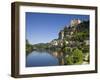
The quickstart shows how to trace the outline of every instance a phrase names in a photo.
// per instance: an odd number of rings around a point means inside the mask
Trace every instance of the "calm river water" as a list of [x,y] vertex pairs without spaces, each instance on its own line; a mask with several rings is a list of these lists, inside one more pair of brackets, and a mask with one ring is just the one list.
[[58,58],[54,56],[47,52],[42,52],[34,51],[32,52],[26,56],[26,67],[30,67],[43,66],[54,66],[59,65],[59,63]]

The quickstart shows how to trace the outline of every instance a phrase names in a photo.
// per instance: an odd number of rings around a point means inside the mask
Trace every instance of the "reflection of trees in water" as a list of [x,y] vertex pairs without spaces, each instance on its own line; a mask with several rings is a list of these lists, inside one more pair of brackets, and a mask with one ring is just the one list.
[[54,57],[58,59],[59,63],[59,65],[64,65],[65,63],[64,56],[66,55],[62,54],[64,53],[60,51],[56,51],[46,50],[40,50],[41,53],[47,52],[48,53]]
[[59,65],[64,65],[65,63],[64,56],[63,52],[59,51],[55,51],[47,50],[36,50],[36,51],[41,53],[41,54],[45,52],[48,54],[49,54],[58,59],[59,63]]
[[63,52],[59,51],[58,52],[56,51],[51,53],[53,54],[52,55],[58,59],[59,63],[59,65],[64,65],[65,63],[64,56]]
[[60,65],[64,65],[65,63],[64,56],[63,52],[59,52],[59,56],[58,57],[59,63]]

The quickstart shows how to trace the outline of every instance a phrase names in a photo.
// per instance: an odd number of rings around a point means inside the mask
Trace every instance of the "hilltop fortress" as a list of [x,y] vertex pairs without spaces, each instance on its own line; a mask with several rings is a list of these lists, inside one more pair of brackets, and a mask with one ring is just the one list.
[[[59,46],[63,46],[64,41],[66,44],[69,44],[69,46],[73,47],[77,46],[75,45],[80,42],[81,43],[83,42],[73,40],[74,34],[77,33],[78,33],[77,28],[79,24],[81,24],[82,21],[78,19],[75,19],[71,20],[71,21],[69,26],[66,26],[61,30],[60,31],[58,34],[58,39],[55,39],[50,42],[52,44],[50,45]],[[85,45],[89,45],[89,40],[87,39],[83,41],[87,44]]]

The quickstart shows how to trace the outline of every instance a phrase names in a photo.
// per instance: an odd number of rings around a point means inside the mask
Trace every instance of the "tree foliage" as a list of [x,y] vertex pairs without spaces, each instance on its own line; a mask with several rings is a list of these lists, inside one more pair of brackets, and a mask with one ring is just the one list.
[[66,63],[70,65],[73,64],[82,64],[83,60],[83,55],[81,50],[77,49],[76,49],[71,52],[73,53],[64,59],[66,59]]

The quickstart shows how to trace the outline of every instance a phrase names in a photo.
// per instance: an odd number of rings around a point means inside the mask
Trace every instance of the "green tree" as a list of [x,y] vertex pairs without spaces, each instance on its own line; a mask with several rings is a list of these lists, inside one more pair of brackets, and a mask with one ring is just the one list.
[[70,65],[73,64],[82,64],[83,62],[83,55],[82,51],[78,49],[74,49],[71,54],[72,55],[67,55],[69,56],[65,57],[65,60],[66,64]]
[[63,53],[66,54],[70,54],[71,52],[71,48],[65,47],[63,49]]
[[83,60],[83,54],[81,50],[77,49],[76,49],[72,52],[73,64],[82,64]]
[[26,40],[26,54],[30,53],[33,49],[33,46],[28,42],[30,41]]
[[73,60],[72,56],[68,55],[70,56],[65,57],[65,63],[68,65],[72,65],[73,64]]

